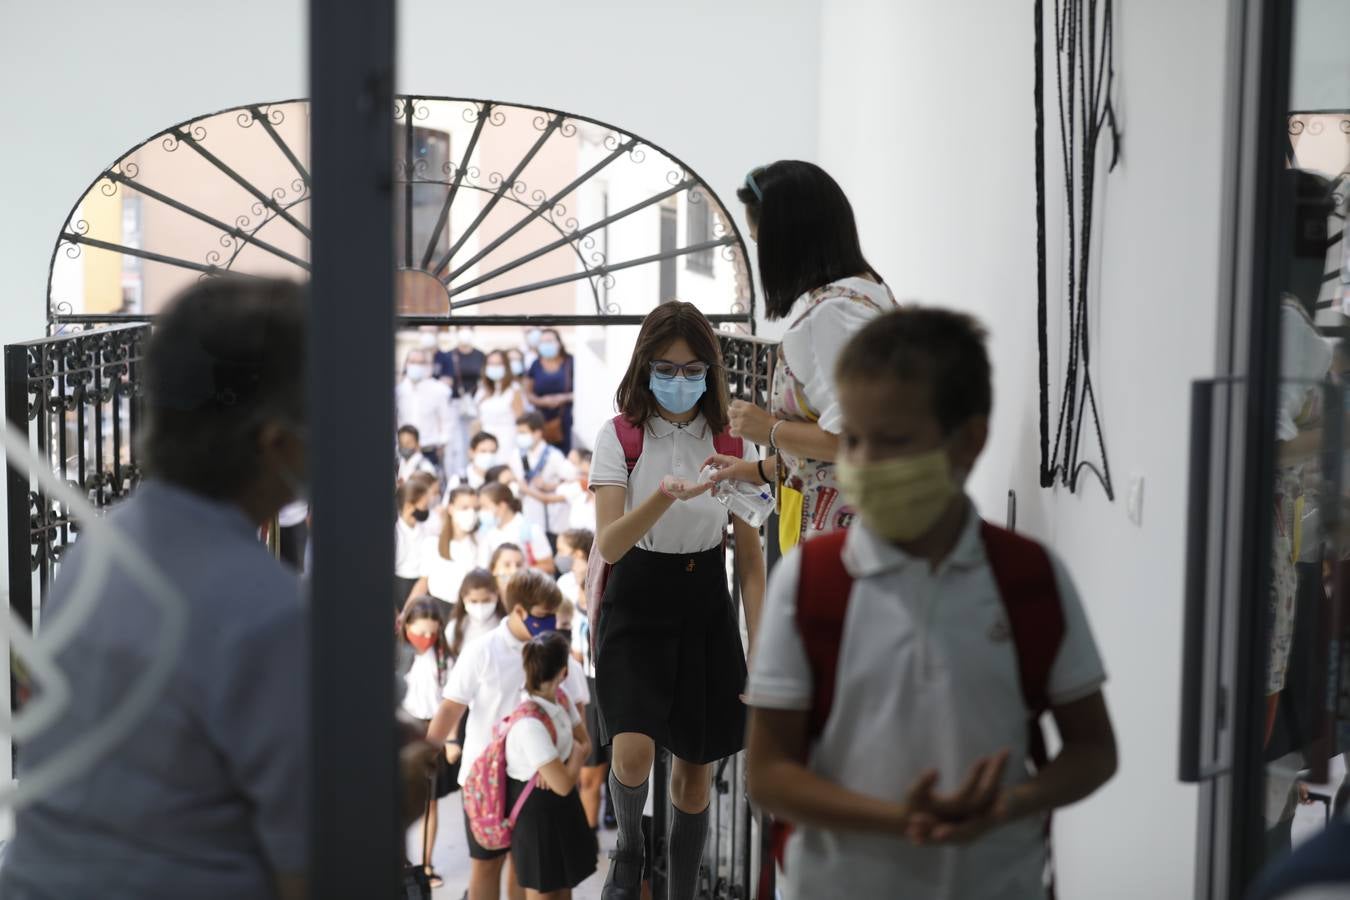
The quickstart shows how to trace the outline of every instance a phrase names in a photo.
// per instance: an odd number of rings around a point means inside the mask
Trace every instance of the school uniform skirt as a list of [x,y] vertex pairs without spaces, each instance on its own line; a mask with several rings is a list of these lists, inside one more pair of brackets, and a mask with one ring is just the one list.
[[740,697],[746,681],[746,665],[738,627],[728,590],[724,552],[720,547],[694,554],[663,554],[634,547],[611,569],[597,631],[596,682],[604,744],[611,745],[614,735],[631,732],[646,735],[680,759],[702,765],[733,755],[744,747],[745,709]]
[[[536,787],[527,800],[515,824],[510,851],[518,880],[522,887],[546,893],[574,888],[596,871],[599,848],[596,836],[589,826],[579,795],[575,789],[564,797]],[[507,808],[512,808],[526,786],[524,782],[508,779]]]

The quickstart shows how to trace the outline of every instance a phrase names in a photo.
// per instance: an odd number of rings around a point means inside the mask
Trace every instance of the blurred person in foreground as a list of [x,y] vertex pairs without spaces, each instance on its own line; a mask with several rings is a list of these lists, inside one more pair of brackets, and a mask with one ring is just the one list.
[[[213,279],[189,288],[163,314],[145,355],[147,421],[141,449],[149,478],[109,516],[109,525],[142,551],[187,604],[187,631],[166,692],[136,729],[97,763],[17,814],[15,838],[0,876],[0,895],[9,900],[67,897],[136,898],[304,897],[307,856],[307,622],[297,575],[272,557],[257,531],[285,505],[302,497],[306,465],[303,289],[286,281]],[[129,567],[112,563],[91,613],[56,659],[71,685],[71,702],[53,725],[19,750],[20,775],[43,768],[102,724],[152,666],[162,618]],[[70,603],[84,557],[78,544],[52,586],[48,616]]]

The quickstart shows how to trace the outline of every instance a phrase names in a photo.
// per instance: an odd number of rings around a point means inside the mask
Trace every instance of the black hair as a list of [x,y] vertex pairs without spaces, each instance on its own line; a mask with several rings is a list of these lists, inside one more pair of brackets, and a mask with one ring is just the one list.
[[538,691],[543,684],[557,677],[567,669],[570,652],[570,646],[566,638],[555,630],[534,636],[522,649],[523,662],[526,675],[526,688],[530,691]]
[[499,464],[488,469],[484,474],[484,486],[491,484],[501,484],[500,478],[503,474],[511,472],[510,466]]
[[399,428],[397,433],[400,437],[405,434],[411,435],[415,441],[420,441],[420,432],[416,427],[410,424],[405,424]]
[[887,376],[901,382],[924,382],[930,390],[932,409],[945,434],[949,434],[969,419],[990,414],[992,407],[991,367],[986,347],[987,333],[972,316],[949,310],[910,305],[873,319],[844,346],[835,371],[838,383],[872,381]]
[[236,498],[260,476],[259,430],[269,421],[283,421],[301,429],[305,422],[305,289],[293,281],[226,276],[202,280],[176,297],[160,317],[145,354],[147,423],[140,445],[149,474],[214,499]]
[[1276,205],[1277,234],[1282,232],[1288,236],[1288,256],[1277,270],[1282,276],[1279,293],[1294,297],[1312,319],[1316,316],[1316,306],[1323,284],[1329,236],[1328,220],[1335,210],[1332,181],[1306,170],[1290,169],[1282,172],[1277,192]]
[[523,507],[519,499],[510,488],[500,482],[490,481],[485,483],[479,490],[479,496],[486,499],[494,505],[506,504],[514,512],[518,514],[522,512]]
[[[736,195],[745,206],[748,219],[757,226],[758,262],[767,318],[780,319],[788,315],[797,299],[803,294],[843,278],[864,275],[883,281],[862,254],[853,208],[837,182],[816,164],[793,160],[781,160],[752,171]],[[749,186],[752,178],[759,194]]]
[[495,435],[487,432],[479,432],[473,436],[470,442],[470,450],[475,450],[484,443],[490,441],[495,445],[500,445]]

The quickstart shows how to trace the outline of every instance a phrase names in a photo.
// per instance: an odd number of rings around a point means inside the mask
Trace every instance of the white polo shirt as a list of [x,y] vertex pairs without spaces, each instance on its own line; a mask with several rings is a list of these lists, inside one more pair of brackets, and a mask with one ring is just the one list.
[[[668,475],[696,483],[704,463],[714,452],[714,435],[701,413],[683,429],[656,416],[648,420],[641,455],[631,475],[627,471],[624,453],[612,420],[605,423],[596,440],[591,472],[591,489],[608,484],[627,488],[625,512],[630,512],[659,490],[662,479]],[[728,520],[727,510],[709,493],[692,500],[674,503],[637,545],[642,550],[672,554],[697,553],[718,547],[722,542]],[[743,441],[742,459],[754,461],[760,457],[752,442]]]
[[544,529],[539,525],[530,521],[522,514],[516,514],[511,521],[489,531],[483,537],[479,544],[480,550],[479,565],[484,568],[488,568],[492,556],[501,545],[509,543],[518,546],[526,556],[528,565],[532,556],[534,562],[553,559],[553,552]]
[[[512,712],[518,704],[526,682],[521,651],[525,645],[510,632],[509,619],[501,622],[491,633],[465,644],[452,670],[443,692],[443,698],[465,705],[469,708],[459,779],[461,786],[466,782],[472,764],[488,745],[495,725]],[[576,706],[590,703],[589,689],[580,666],[569,656],[569,672],[562,689]]]
[[450,415],[451,388],[434,379],[428,378],[415,382],[405,377],[396,387],[396,410],[398,425],[411,425],[418,429],[422,446],[443,446],[459,431],[458,417]]
[[532,700],[549,716],[556,731],[557,739],[551,738],[544,723],[534,718],[521,719],[508,734],[505,747],[508,777],[523,782],[534,776],[540,768],[555,760],[565,762],[572,753],[574,744],[573,728],[582,721],[574,706],[564,707],[554,702],[523,693],[517,701]]
[[[1010,748],[1005,787],[1029,780],[1026,770],[1028,712],[1020,689],[1018,664],[1005,613],[980,534],[980,520],[973,510],[952,554],[933,572],[927,562],[908,556],[858,523],[845,540],[844,563],[855,581],[846,616],[833,705],[823,733],[811,749],[808,764],[814,772],[853,791],[901,802],[920,773],[933,766],[942,773],[938,790],[953,790],[979,757]],[[1005,825],[967,847],[915,847],[895,837],[797,829],[788,846],[784,897],[913,897],[970,900],[1030,900],[1043,898],[1044,820],[1037,816]],[[795,619],[801,553],[785,556],[771,578],[747,687],[749,705],[772,709],[809,710],[814,684]],[[1052,702],[1062,706],[1098,691],[1106,676],[1077,593],[1063,566],[1052,557],[1065,623],[1064,638],[1047,684]]]
[[[426,523],[416,523],[410,527],[400,516],[396,520],[396,547],[395,574],[397,578],[418,579],[426,574],[426,553],[433,540]],[[431,552],[437,552],[432,545]]]
[[[558,448],[542,442],[533,449],[522,462],[523,480],[528,481],[530,472],[538,470],[535,477],[547,484],[551,483],[559,487],[577,477],[575,469]],[[531,523],[538,525],[547,532],[558,534],[569,529],[570,503],[564,502],[547,504],[528,496],[522,496],[524,513]],[[523,468],[525,462],[529,462],[529,468]],[[555,487],[554,493],[560,493]],[[515,456],[520,459],[518,451]]]

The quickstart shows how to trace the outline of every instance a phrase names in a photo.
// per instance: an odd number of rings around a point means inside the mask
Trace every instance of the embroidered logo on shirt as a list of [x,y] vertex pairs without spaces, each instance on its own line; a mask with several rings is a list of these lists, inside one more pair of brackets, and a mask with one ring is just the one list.
[[691,558],[687,563],[686,572],[694,572],[696,565],[695,560]]
[[1004,616],[1000,616],[990,628],[988,634],[989,639],[993,643],[1007,643],[1011,638],[1011,631],[1010,626],[1007,620]]

